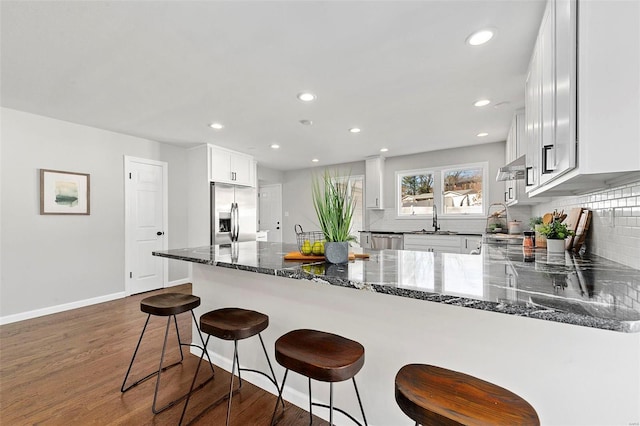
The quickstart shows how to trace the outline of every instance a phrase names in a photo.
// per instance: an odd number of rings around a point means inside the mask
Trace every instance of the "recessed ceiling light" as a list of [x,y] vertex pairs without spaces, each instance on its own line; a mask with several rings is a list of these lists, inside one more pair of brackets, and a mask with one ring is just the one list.
[[212,123],[208,126],[216,130],[219,130],[223,128],[224,126],[220,123],[215,122],[213,123]]
[[304,119],[303,120],[299,120],[299,122],[300,124],[308,126],[313,124],[314,123],[310,120]]
[[483,99],[476,101],[474,104],[474,106],[479,107],[485,106],[491,103],[491,101],[487,99]]
[[388,150],[388,148],[382,148],[381,147],[380,152],[387,152]]
[[478,133],[477,136],[478,137],[484,137],[488,136],[488,133],[484,132],[480,132],[482,133]]
[[316,97],[313,93],[307,92],[302,92],[297,95],[297,98],[302,101],[307,102],[308,102],[312,101],[316,99]]
[[487,42],[492,39],[494,35],[494,31],[489,29],[484,29],[486,30],[481,30],[474,33],[469,36],[466,40],[467,43],[474,46],[481,45]]
[[315,158],[310,161],[314,162],[319,162],[319,159]]
[[349,132],[353,133],[357,133],[361,132],[361,129],[356,127],[352,128],[351,129],[350,127]]
[[276,144],[272,144],[269,146],[273,149],[279,149],[280,147],[280,145]]

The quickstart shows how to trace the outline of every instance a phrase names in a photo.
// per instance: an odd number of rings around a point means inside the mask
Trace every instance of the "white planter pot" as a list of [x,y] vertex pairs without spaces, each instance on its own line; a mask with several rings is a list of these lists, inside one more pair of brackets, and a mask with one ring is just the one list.
[[561,239],[547,239],[546,241],[547,249],[547,253],[564,253],[565,249],[565,240]]

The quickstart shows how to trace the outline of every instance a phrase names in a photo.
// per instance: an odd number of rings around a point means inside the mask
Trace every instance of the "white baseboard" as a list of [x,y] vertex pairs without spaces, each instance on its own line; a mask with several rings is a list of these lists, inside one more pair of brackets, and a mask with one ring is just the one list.
[[[288,402],[306,411],[309,409],[309,400],[308,394],[291,388],[285,385],[283,392],[283,398]],[[262,375],[250,373],[242,375],[242,379],[247,381],[260,388],[276,396],[279,395],[272,382]],[[232,368],[232,364],[230,359],[219,355],[208,350],[212,363],[230,373]],[[353,424],[346,416],[334,410],[334,424]],[[313,412],[314,415],[323,419],[329,422],[329,410],[320,408]],[[203,354],[199,348],[191,347],[191,353],[199,357]],[[313,403],[321,403],[328,404],[328,401],[323,401],[313,398]],[[278,386],[282,386],[282,377],[277,377]],[[342,417],[341,422],[337,422],[336,417]],[[290,374],[298,374],[291,371]],[[327,389],[329,385],[327,382]]]
[[119,292],[97,297],[58,305],[6,316],[0,317],[0,325],[7,324],[20,321],[74,309],[114,300],[126,297],[126,292]]
[[190,283],[192,282],[190,278],[187,277],[187,278],[180,279],[168,282],[167,283],[165,287],[165,288],[170,287],[172,287],[184,284]]

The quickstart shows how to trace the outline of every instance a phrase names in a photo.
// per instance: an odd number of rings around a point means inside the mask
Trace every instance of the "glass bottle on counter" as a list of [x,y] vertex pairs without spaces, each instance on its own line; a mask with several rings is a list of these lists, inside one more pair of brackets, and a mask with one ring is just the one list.
[[525,262],[531,262],[535,260],[535,256],[534,249],[535,245],[534,238],[534,232],[530,231],[524,231],[523,248],[523,254]]

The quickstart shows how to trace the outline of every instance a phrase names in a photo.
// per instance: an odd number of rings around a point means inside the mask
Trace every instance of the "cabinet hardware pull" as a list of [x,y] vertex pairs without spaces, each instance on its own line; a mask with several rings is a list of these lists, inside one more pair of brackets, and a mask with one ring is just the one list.
[[552,173],[555,169],[555,156],[554,149],[555,149],[554,145],[544,145],[542,151],[542,163],[543,161],[542,169],[543,169],[542,173],[545,174]]
[[525,186],[533,186],[534,182],[533,176],[533,167],[526,167],[525,180]]

